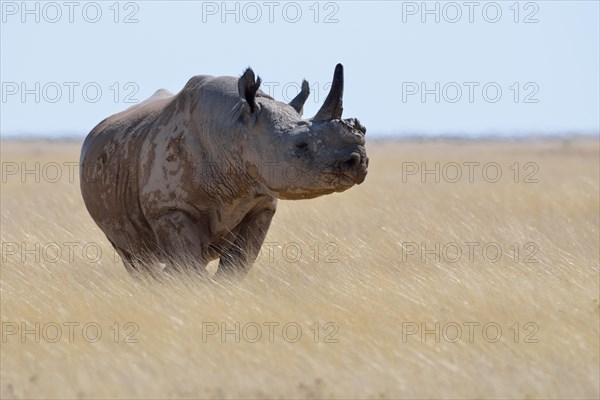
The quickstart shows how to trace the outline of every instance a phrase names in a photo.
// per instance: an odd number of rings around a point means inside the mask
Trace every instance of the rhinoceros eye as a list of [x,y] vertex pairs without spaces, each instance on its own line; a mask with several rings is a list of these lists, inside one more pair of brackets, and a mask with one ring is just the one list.
[[294,144],[293,154],[297,157],[304,157],[308,154],[309,144],[304,141],[300,141]]
[[294,145],[296,149],[304,151],[304,150],[308,149],[308,143],[304,142],[300,142]]

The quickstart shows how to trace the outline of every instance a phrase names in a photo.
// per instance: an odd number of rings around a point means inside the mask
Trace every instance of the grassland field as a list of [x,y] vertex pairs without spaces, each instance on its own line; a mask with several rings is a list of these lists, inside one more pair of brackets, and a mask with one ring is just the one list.
[[366,182],[345,192],[307,201],[280,201],[263,249],[252,271],[241,282],[213,282],[185,276],[149,281],[131,278],[111,249],[106,238],[88,214],[80,194],[77,169],[80,141],[2,141],[0,310],[2,327],[0,362],[0,395],[1,399],[66,398],[532,398],[590,399],[600,397],[599,291],[600,151],[597,137],[529,141],[449,140],[423,141],[368,141],[370,165]]

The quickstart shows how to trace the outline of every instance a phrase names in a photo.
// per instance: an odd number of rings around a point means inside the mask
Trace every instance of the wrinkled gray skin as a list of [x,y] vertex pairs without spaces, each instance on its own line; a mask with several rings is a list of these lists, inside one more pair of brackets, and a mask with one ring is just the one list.
[[176,261],[187,261],[203,274],[207,262],[220,258],[217,275],[243,274],[256,259],[276,209],[277,199],[307,199],[345,190],[365,179],[368,163],[364,143],[365,128],[355,119],[342,120],[343,67],[338,63],[330,93],[316,116],[307,120],[301,119],[302,107],[308,95],[308,83],[304,80],[301,93],[289,104],[279,102],[259,90],[260,78],[256,80],[252,70],[248,68],[241,78],[202,76],[193,76],[178,94],[174,95],[163,89],[142,103],[104,120],[91,131],[83,145],[80,162],[81,190],[88,211],[116,249],[130,273],[137,271],[151,260],[164,262],[167,269],[177,265]]

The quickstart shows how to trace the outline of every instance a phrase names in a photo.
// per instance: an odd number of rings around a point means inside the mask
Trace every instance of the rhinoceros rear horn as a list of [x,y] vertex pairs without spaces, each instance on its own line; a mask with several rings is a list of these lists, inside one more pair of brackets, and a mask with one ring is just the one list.
[[309,95],[310,91],[308,82],[305,80],[303,80],[300,93],[288,104],[295,109],[298,113],[298,114],[302,115],[303,111],[303,106]]
[[334,74],[332,85],[329,93],[324,103],[312,120],[316,122],[325,121],[341,118],[343,109],[342,104],[344,80],[343,73],[343,68],[342,64],[337,64]]
[[247,68],[243,75],[239,79],[238,84],[238,88],[241,99],[242,98],[247,102],[250,107],[251,112],[254,112],[256,105],[255,101],[256,93],[260,86],[261,80],[259,76],[256,80],[255,75],[251,68]]

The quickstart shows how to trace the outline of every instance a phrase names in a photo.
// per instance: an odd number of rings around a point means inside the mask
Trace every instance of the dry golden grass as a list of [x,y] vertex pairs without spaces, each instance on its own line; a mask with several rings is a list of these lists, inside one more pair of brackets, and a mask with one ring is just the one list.
[[[599,398],[599,150],[597,140],[580,140],[541,142],[433,142],[369,143],[371,166],[366,183],[347,192],[309,201],[280,202],[260,260],[243,282],[217,284],[184,278],[150,282],[134,280],[114,258],[106,238],[89,217],[81,198],[77,179],[71,183],[64,164],[60,181],[36,183],[34,174],[2,177],[2,227],[1,308],[2,336],[0,397],[5,398],[537,398]],[[25,162],[28,169],[36,162],[78,162],[79,143],[2,143],[3,170]],[[471,184],[465,174],[458,183],[422,181],[418,175],[402,178],[403,162],[450,165],[446,163],[480,162]],[[503,178],[490,184],[481,176],[481,165],[497,161]],[[239,321],[241,340],[236,344],[234,334],[206,336],[208,329],[224,324],[232,330]],[[96,322],[103,334],[95,344],[83,337],[82,326]],[[432,249],[439,243],[441,255],[427,254],[423,263],[413,243]],[[537,164],[536,183],[523,183],[529,162]],[[291,322],[302,328],[302,337],[294,344],[295,329],[290,328],[285,337],[281,327]],[[22,328],[34,329],[39,322],[40,343],[32,332],[22,337]],[[439,338],[433,333],[422,337],[422,325],[433,331],[439,321]],[[126,334],[136,328],[135,343],[124,343]],[[256,332],[254,322],[262,327],[262,338],[251,344]],[[79,323],[70,342],[67,322]],[[447,243],[457,243],[465,254],[455,263],[456,246]],[[467,242],[479,243],[469,260]],[[519,162],[519,183],[514,183],[514,163]],[[497,262],[491,262],[497,245],[503,251]],[[269,342],[269,322],[275,323],[273,341]],[[62,336],[52,344],[57,325],[62,328]],[[98,262],[93,262],[97,243],[102,252]],[[463,336],[453,344],[457,324]],[[46,167],[45,178],[55,177],[51,167]],[[470,341],[468,324],[477,323]],[[317,321],[320,335],[315,343],[314,328]],[[417,327],[420,332],[406,336],[407,330]],[[298,247],[302,252],[298,262],[293,262]],[[96,334],[92,327],[86,332],[91,340]],[[119,323],[118,341],[115,337],[114,324]],[[497,325],[503,330],[495,343]],[[481,254],[486,243],[490,252]]]

